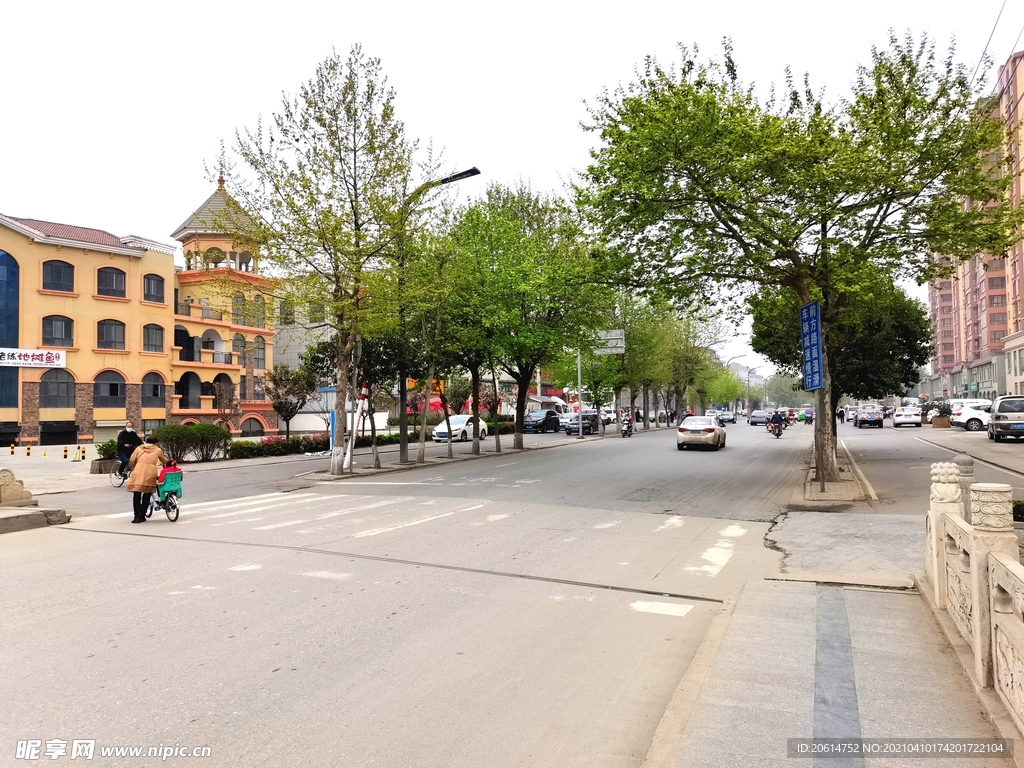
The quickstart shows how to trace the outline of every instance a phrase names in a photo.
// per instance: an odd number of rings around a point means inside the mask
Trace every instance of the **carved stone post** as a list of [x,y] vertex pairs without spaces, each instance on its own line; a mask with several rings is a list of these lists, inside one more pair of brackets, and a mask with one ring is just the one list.
[[960,452],[954,456],[953,463],[958,467],[960,475],[960,484],[962,495],[963,510],[961,515],[967,523],[971,523],[970,498],[970,490],[971,486],[974,482],[974,459],[964,452]]
[[936,606],[941,610],[946,604],[946,555],[944,537],[943,514],[949,514],[960,518],[962,511],[962,495],[959,483],[960,477],[957,465],[950,462],[939,462],[931,465],[931,486],[929,510],[926,519],[926,537],[925,570],[932,587]]
[[1001,553],[1019,562],[1018,544],[1012,523],[1012,489],[1009,484],[975,483],[971,485],[970,513],[974,531],[971,556],[972,564],[970,579],[972,603],[975,614],[973,624],[975,655],[975,672],[977,680],[985,687],[993,687],[992,657],[992,618],[990,610],[989,557],[993,552]]

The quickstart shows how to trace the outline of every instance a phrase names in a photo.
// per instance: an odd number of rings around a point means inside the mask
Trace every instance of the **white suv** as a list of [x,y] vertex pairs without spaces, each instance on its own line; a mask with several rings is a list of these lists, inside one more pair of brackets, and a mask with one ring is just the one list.
[[971,406],[965,405],[951,413],[950,419],[951,425],[961,426],[968,431],[980,431],[988,426],[990,419],[990,413],[991,405],[983,405]]

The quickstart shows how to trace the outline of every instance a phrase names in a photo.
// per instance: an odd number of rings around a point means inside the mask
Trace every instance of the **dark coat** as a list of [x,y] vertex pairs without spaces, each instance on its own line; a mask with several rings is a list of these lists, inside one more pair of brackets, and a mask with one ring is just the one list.
[[144,443],[136,431],[122,430],[117,437],[117,451],[124,454],[130,458],[134,450]]

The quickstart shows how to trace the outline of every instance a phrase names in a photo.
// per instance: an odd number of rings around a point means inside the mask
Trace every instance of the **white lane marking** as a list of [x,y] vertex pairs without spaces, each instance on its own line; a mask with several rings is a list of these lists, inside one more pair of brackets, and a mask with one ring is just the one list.
[[637,611],[665,615],[681,617],[686,615],[692,609],[693,605],[685,605],[660,602],[641,601],[637,601],[630,604],[630,607]]
[[422,505],[433,505],[437,503],[437,499],[433,499],[425,502],[422,502]]
[[376,535],[419,524],[450,516],[455,514],[455,512],[449,512],[438,515],[383,528],[373,529],[355,534],[354,538],[370,536]]
[[719,531],[719,535],[734,538],[743,536],[747,533],[747,529],[737,524],[732,524]]
[[233,571],[248,571],[257,570],[263,567],[259,564],[253,563],[244,563],[242,564],[228,568],[228,570]]
[[857,463],[856,462],[851,451],[847,447],[844,440],[839,440],[840,444],[845,452],[856,475],[862,483],[870,498],[876,501],[878,500],[876,493]]
[[173,591],[166,594],[172,595],[176,595],[187,594],[183,591]]
[[591,602],[595,602],[596,598],[593,596],[582,596],[578,595],[574,596],[568,596],[559,594],[557,595],[551,595],[550,599],[560,602],[571,600]]
[[514,465],[518,463],[519,462],[513,462],[509,463],[500,465],[496,465],[495,469],[496,468],[501,468]]
[[[280,489],[271,494],[261,494],[258,496],[242,496],[232,499],[220,499],[210,502],[197,502],[194,504],[181,504],[182,511],[188,509],[198,509],[201,507],[210,507],[219,504],[226,504],[230,502],[250,502],[256,499],[269,499],[275,496],[285,496]],[[302,496],[313,496],[313,494],[302,494]]]
[[702,553],[701,558],[706,564],[698,566],[686,566],[685,571],[693,573],[706,573],[711,576],[716,576],[730,560],[733,554],[733,542],[725,540],[719,540],[714,547],[709,548]]
[[607,529],[615,526],[622,521],[613,521],[611,522],[598,524],[593,526],[595,530],[596,529]]
[[493,515],[488,515],[487,520],[491,522],[495,522],[509,517],[509,514],[497,514]]
[[243,519],[228,521],[228,522],[212,524],[210,527],[215,527],[231,525],[240,523],[245,522],[250,522],[259,521],[265,518],[261,517],[255,518]]
[[617,564],[621,566],[627,566],[631,564],[630,562],[621,562]]
[[299,574],[298,575],[315,578],[334,580],[344,580],[351,578],[352,574],[348,573],[344,573],[327,571],[312,571]]
[[668,529],[677,528],[681,527],[684,523],[682,516],[675,515],[671,517],[662,525],[655,530],[660,531]]
[[126,513],[118,513],[103,515],[104,518],[113,519],[118,518],[122,518],[135,515],[133,512],[128,512]]
[[259,531],[271,530],[311,522],[307,519],[300,520],[295,520],[253,528]]
[[196,585],[190,588],[197,590],[214,590],[217,588],[215,587],[207,587],[200,585]]
[[[390,482],[376,481],[348,481],[345,486],[354,485],[368,485],[391,486],[438,486],[442,485],[441,483],[427,482],[400,482],[394,481]],[[329,484],[337,486],[332,481],[325,481],[318,484]]]
[[[302,498],[279,503],[247,508],[218,514],[202,518],[192,518],[195,519],[200,519],[205,521],[213,519],[221,519],[246,514],[261,512],[272,509],[278,509],[284,507],[292,506],[296,504],[305,504],[309,503],[309,499]],[[217,511],[215,510],[205,510],[208,511]]]
[[479,505],[472,506],[458,510],[459,511],[468,511],[477,509],[481,508],[486,505],[484,504],[477,504]]

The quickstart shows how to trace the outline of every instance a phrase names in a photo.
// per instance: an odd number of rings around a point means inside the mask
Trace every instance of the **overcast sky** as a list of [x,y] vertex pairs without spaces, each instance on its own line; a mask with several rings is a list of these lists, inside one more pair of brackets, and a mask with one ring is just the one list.
[[[653,2],[406,2],[261,3],[196,0],[148,4],[97,2],[8,3],[4,10],[5,33],[0,55],[6,105],[0,127],[3,166],[0,213],[92,227],[164,240],[213,191],[202,165],[215,159],[220,142],[279,108],[282,92],[294,93],[333,47],[344,55],[355,42],[382,61],[410,136],[444,149],[448,167],[479,166],[483,176],[461,183],[465,195],[480,193],[488,181],[528,180],[536,190],[558,190],[587,164],[592,137],[578,127],[586,115],[584,101],[633,77],[634,68],[648,53],[670,62],[679,43],[698,44],[704,54],[719,55],[722,37],[731,37],[742,78],[764,88],[782,81],[786,64],[799,74],[805,71],[834,98],[845,93],[858,64],[868,61],[871,44],[885,45],[888,30],[929,32],[944,46],[955,36],[960,59],[973,67],[984,49],[1003,0],[867,0],[844,4],[815,1]],[[988,49],[997,64],[1007,61],[1024,23],[1024,2],[1009,0]],[[720,350],[724,358],[745,353],[741,337]],[[752,365],[758,360],[748,351],[742,362]]]

